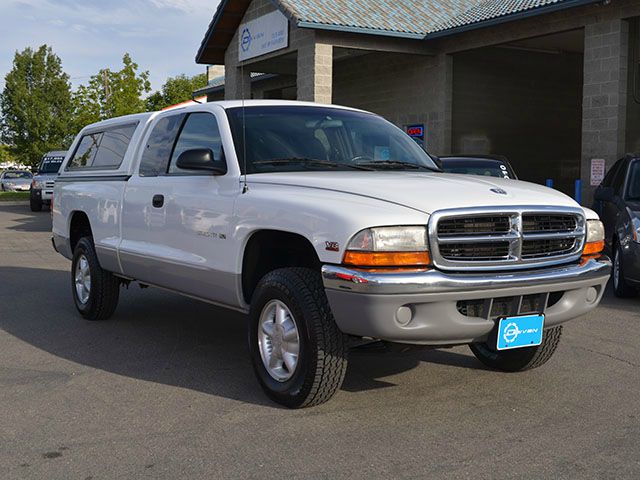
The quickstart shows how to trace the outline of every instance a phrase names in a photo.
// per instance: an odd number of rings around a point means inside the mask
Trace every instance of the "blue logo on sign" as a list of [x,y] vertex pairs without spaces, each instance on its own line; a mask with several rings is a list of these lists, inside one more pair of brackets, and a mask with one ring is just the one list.
[[241,47],[243,52],[247,52],[250,47],[252,41],[252,37],[250,32],[248,28],[245,28],[242,33],[241,38]]
[[500,319],[498,327],[497,350],[501,350],[539,345],[541,344],[544,324],[544,315],[528,315],[516,317],[508,317]]

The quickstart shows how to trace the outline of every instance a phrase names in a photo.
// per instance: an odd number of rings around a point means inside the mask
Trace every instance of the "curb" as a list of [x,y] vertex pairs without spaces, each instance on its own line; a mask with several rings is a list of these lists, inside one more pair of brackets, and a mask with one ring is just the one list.
[[28,206],[30,205],[29,201],[0,201],[0,207],[5,206]]

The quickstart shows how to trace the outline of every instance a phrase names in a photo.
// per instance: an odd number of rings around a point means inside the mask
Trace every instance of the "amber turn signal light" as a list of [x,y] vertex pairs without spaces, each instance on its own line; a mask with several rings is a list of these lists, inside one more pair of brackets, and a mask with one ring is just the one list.
[[600,253],[604,250],[605,244],[604,240],[599,240],[601,241],[590,242],[586,243],[584,248],[583,251],[583,255],[592,255]]
[[418,252],[374,252],[352,251],[346,251],[344,258],[343,263],[347,265],[362,267],[401,267],[426,266],[430,264],[431,260],[428,252],[424,251]]

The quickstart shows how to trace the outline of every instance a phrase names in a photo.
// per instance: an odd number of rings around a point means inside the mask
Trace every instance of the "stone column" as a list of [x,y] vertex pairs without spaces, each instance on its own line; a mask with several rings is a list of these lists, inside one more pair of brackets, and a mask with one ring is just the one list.
[[311,37],[308,43],[299,48],[297,54],[297,99],[301,101],[309,101],[328,104],[332,103],[333,49],[332,45],[326,44],[316,43],[315,38]]
[[225,100],[240,100],[244,91],[244,99],[251,99],[251,77],[250,79],[251,72],[250,68],[245,68],[243,72],[239,67],[233,67],[225,68]]
[[614,19],[585,26],[584,54],[583,107],[581,176],[583,185],[583,196],[582,203],[587,206],[592,204],[595,187],[590,187],[590,168],[592,159],[604,159],[608,170],[614,162],[625,154],[626,111],[627,107],[628,81],[629,24],[625,20]]

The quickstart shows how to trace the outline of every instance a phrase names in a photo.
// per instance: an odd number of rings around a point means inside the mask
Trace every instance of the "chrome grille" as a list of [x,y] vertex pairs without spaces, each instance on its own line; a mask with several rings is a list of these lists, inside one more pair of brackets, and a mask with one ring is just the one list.
[[528,233],[559,232],[572,232],[577,226],[575,217],[570,215],[551,215],[529,214],[524,214],[522,218],[523,232]]
[[53,189],[55,184],[55,181],[51,180],[52,181],[46,181],[45,184],[45,188],[49,189]]
[[579,258],[584,243],[585,229],[585,219],[581,209],[568,207],[548,207],[509,207],[456,209],[436,212],[430,217],[429,228],[431,254],[435,266],[447,270],[463,269],[468,270],[493,270],[550,265],[569,261]]
[[496,242],[489,244],[467,243],[451,243],[440,245],[440,253],[445,259],[460,260],[468,259],[471,260],[506,260],[509,256],[509,242],[505,241],[501,242]]
[[478,216],[474,217],[460,217],[446,218],[439,222],[438,227],[438,236],[477,235],[490,235],[502,233],[508,233],[510,229],[510,225],[509,218],[505,216]]

